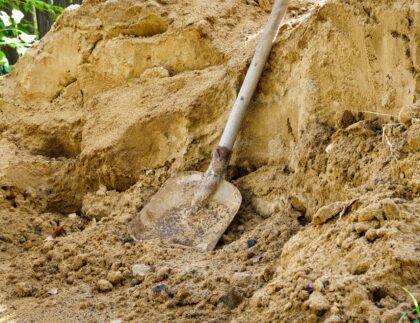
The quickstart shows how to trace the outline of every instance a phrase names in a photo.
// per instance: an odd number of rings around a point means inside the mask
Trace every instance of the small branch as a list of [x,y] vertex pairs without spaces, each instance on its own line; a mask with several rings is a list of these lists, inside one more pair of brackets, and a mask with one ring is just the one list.
[[377,115],[390,117],[394,118],[398,118],[397,116],[390,114],[383,113],[370,111],[362,110],[364,111],[359,111],[363,113],[364,113]]

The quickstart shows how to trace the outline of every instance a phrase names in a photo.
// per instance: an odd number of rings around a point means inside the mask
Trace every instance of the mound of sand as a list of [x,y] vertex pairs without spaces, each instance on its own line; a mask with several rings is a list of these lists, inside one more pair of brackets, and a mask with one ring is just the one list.
[[420,77],[420,8],[415,0],[376,1],[334,0],[323,1],[301,0],[292,1],[235,147],[227,177],[242,191],[243,205],[214,252],[202,252],[162,241],[132,242],[125,227],[168,177],[184,170],[205,170],[218,140],[268,14],[269,1],[235,0],[166,0],[152,1],[85,0],[84,5],[68,7],[48,34],[18,62],[11,74],[0,81],[0,322],[163,322],[168,321],[191,322],[395,322],[412,305],[401,287],[407,287],[420,299],[420,254]]

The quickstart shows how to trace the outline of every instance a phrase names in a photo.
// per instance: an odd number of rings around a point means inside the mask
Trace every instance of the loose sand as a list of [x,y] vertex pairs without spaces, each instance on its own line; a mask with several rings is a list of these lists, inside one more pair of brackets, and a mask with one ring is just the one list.
[[420,78],[420,9],[417,0],[298,0],[292,1],[234,150],[227,177],[243,194],[242,208],[213,252],[205,252],[162,241],[133,242],[127,231],[127,223],[142,209],[167,178],[183,170],[205,170],[222,130],[267,16],[271,2],[259,0],[123,0],[85,0],[83,5],[69,7],[46,36],[21,59],[10,75],[0,80],[0,322],[395,322],[412,305],[401,287],[407,287],[420,300]]

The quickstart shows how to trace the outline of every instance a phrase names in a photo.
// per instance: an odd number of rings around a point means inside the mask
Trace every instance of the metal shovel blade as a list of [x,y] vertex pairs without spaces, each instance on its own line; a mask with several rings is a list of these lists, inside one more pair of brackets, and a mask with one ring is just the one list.
[[128,225],[131,236],[136,240],[145,240],[156,239],[169,240],[176,243],[205,250],[212,250],[233,219],[241,204],[242,197],[238,189],[229,182],[222,180],[218,185],[215,192],[201,205],[194,205],[200,191],[200,187],[206,180],[202,172],[184,172],[173,177],[166,181],[156,194],[152,197],[150,201],[136,216]]

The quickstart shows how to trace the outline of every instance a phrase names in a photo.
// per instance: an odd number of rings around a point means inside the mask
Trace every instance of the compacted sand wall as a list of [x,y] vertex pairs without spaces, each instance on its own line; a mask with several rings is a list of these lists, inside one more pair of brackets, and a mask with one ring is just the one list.
[[[159,241],[133,243],[127,235],[126,224],[168,177],[181,170],[205,170],[249,63],[270,6],[268,1],[235,0],[213,1],[112,1],[86,0],[82,6],[69,6],[48,34],[21,59],[10,75],[0,81],[0,319],[37,322],[124,321],[262,321],[395,322],[410,304],[401,287],[408,287],[419,296],[420,122],[420,53],[420,8],[415,0],[377,1],[292,1],[234,150],[228,176],[241,190],[244,200],[241,210],[214,252],[204,253]],[[141,279],[131,271],[134,264],[148,265],[150,271]],[[43,241],[59,224],[65,230],[52,241]],[[247,239],[257,240],[254,247],[248,248]]]

